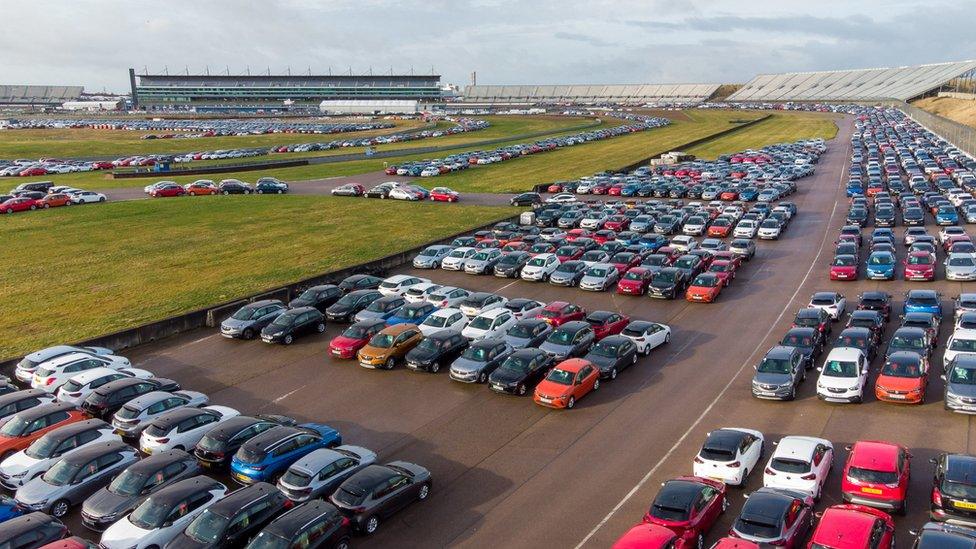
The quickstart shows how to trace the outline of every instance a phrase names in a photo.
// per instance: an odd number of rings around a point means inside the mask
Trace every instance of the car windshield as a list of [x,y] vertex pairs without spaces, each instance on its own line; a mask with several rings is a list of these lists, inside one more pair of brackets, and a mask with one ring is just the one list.
[[25,419],[19,415],[15,415],[6,423],[0,429],[0,435],[11,437],[20,437],[31,423],[31,420]]
[[741,515],[737,520],[734,527],[737,532],[749,536],[760,538],[777,538],[780,534],[780,527],[772,520],[762,517],[757,517]]
[[[970,499],[968,500],[976,499],[976,485],[972,484],[949,480],[948,478],[944,478],[940,487],[940,488],[944,495],[955,498]],[[976,483],[976,478],[972,480]]]
[[934,306],[938,304],[936,298],[932,297],[911,297],[910,300],[911,304],[917,306]]
[[369,312],[386,312],[389,307],[390,307],[392,302],[379,299],[374,301],[367,306],[365,310]]
[[712,272],[727,272],[731,269],[731,265],[727,263],[715,263],[710,266],[709,271]]
[[829,306],[835,304],[835,301],[833,297],[828,296],[824,297],[814,297],[811,301],[811,305]]
[[296,487],[303,487],[308,485],[311,481],[311,476],[303,472],[289,469],[281,476],[281,482]]
[[63,486],[67,484],[71,481],[82,466],[71,462],[65,459],[61,459],[55,463],[48,471],[43,474],[43,480],[47,483],[54,486]]
[[690,258],[682,258],[675,262],[675,267],[689,269],[694,267],[698,261],[697,258],[693,258],[689,257]]
[[607,343],[603,341],[598,342],[591,348],[590,353],[598,356],[616,358],[619,346],[611,343]]
[[572,385],[575,374],[571,372],[557,368],[555,368],[546,376],[546,380],[563,385]]
[[976,369],[956,366],[952,368],[952,370],[949,376],[949,382],[952,383],[967,385],[976,385]]
[[479,252],[473,255],[471,259],[475,261],[483,261],[488,260],[491,256],[490,252],[486,252],[482,251],[484,252]]
[[298,299],[303,300],[309,301],[313,301],[317,299],[318,295],[318,290],[308,289],[301,294]]
[[954,351],[971,352],[976,352],[976,340],[971,339],[953,338],[949,348]]
[[132,471],[128,468],[112,480],[108,487],[108,491],[118,495],[127,496],[134,496],[140,493],[147,479],[146,476]]
[[129,521],[135,526],[144,530],[152,530],[160,527],[171,512],[171,507],[156,501],[151,497],[134,510],[129,516]]
[[791,371],[790,361],[786,359],[775,359],[767,357],[763,359],[757,368],[758,372],[766,373],[785,374],[789,374]]
[[602,278],[607,276],[608,269],[600,267],[596,267],[588,270],[587,272],[587,276],[594,277]]
[[349,306],[353,305],[359,301],[359,297],[351,294],[346,294],[337,301],[335,305],[344,306]]
[[190,523],[183,532],[196,541],[203,543],[214,543],[220,539],[227,525],[230,521],[230,518],[220,515],[208,508]]
[[[247,549],[289,549],[292,545],[290,540],[276,534],[270,533],[266,530],[261,532],[247,545]],[[305,544],[296,544],[296,547],[300,547]],[[307,536],[299,536],[303,538]]]
[[369,334],[370,328],[364,325],[355,325],[355,324],[348,327],[342,334],[342,336],[347,338],[354,339],[363,339]]
[[577,263],[566,263],[559,266],[556,270],[556,272],[565,273],[576,273],[580,268],[581,264]]
[[920,337],[905,336],[896,334],[891,338],[890,346],[894,348],[917,349],[923,348],[925,344],[924,340]]
[[824,376],[833,377],[857,377],[858,375],[857,365],[856,362],[832,360],[831,361],[827,361],[823,368],[822,372]]
[[972,266],[976,265],[976,262],[970,257],[964,256],[962,257],[953,257],[949,259],[949,266]]
[[489,351],[489,349],[479,346],[471,346],[466,349],[462,355],[463,358],[478,362],[486,362]]
[[893,471],[881,471],[851,466],[848,471],[848,475],[851,479],[862,482],[878,484],[898,484],[898,473]]
[[369,342],[369,346],[380,348],[388,348],[392,347],[395,337],[393,335],[381,332],[372,337]]
[[[441,328],[446,326],[448,321],[449,316],[436,315],[428,316],[422,324],[426,326]],[[421,348],[424,348],[423,345],[427,340],[426,340],[420,344]]]
[[649,256],[642,261],[642,265],[655,266],[662,266],[666,265],[666,257],[662,255],[655,255],[653,256]]
[[549,335],[546,341],[552,343],[562,345],[567,345],[571,343],[575,334],[569,331],[558,329]]
[[832,265],[837,266],[852,266],[856,264],[856,262],[852,256],[839,256],[834,258]]
[[718,286],[720,281],[717,277],[711,276],[699,276],[695,278],[691,286],[704,287],[714,287]]
[[530,372],[530,366],[531,358],[527,357],[511,356],[503,363],[500,369],[509,372],[519,374],[524,374]]
[[781,344],[785,346],[800,347],[810,347],[813,345],[813,341],[811,337],[804,337],[796,335],[788,335],[782,340]]
[[805,461],[799,459],[783,458],[776,457],[771,460],[772,469],[786,473],[807,473],[810,469],[810,464]]
[[54,451],[63,440],[59,438],[48,435],[41,437],[25,449],[25,454],[30,457],[37,459],[45,459],[51,457]]
[[657,283],[670,284],[675,282],[676,276],[675,272],[657,272],[653,278],[652,283]]
[[641,272],[631,270],[626,273],[623,278],[626,280],[643,280],[645,275]]
[[735,456],[732,450],[725,448],[719,448],[704,446],[699,453],[700,457],[712,461],[727,462],[733,460]]
[[915,265],[927,265],[932,263],[931,259],[929,255],[911,255],[908,259],[908,263]]
[[531,259],[528,263],[529,266],[540,267],[545,266],[546,262],[546,258],[543,258],[538,257]]
[[422,317],[430,312],[427,308],[421,307],[405,307],[400,310],[398,315],[402,318],[409,319],[416,319]]
[[116,417],[120,419],[132,419],[138,416],[142,411],[134,407],[124,406],[116,413]]
[[453,258],[464,258],[467,252],[466,250],[455,250],[451,252],[449,256]]
[[238,320],[250,320],[258,309],[254,307],[248,307],[243,307],[234,313],[231,318]]
[[438,250],[430,248],[428,248],[423,250],[417,255],[421,256],[428,257],[436,256],[438,254]]
[[893,377],[916,378],[921,375],[921,370],[917,360],[909,358],[897,357],[888,360],[884,365],[882,371],[882,375]]
[[521,338],[529,338],[533,337],[534,333],[534,325],[528,324],[524,324],[518,323],[508,330],[507,335],[514,337]]
[[474,318],[468,326],[475,329],[480,329],[485,330],[490,328],[493,321],[493,319],[485,316],[479,316]]
[[869,259],[868,263],[872,265],[888,265],[893,263],[893,259],[890,255],[886,254],[872,254]]

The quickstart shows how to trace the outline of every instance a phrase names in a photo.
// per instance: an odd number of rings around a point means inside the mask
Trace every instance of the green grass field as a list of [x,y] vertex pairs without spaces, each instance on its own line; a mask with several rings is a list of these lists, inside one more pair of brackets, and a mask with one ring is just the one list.
[[515,214],[519,210],[508,208],[395,203],[391,201],[357,201],[339,198],[284,195],[280,196],[228,196],[205,201],[131,201],[59,209],[5,217],[0,224],[6,266],[0,273],[0,329],[5,335],[0,344],[0,358],[20,355],[46,345],[75,341],[242,296],[322,272],[357,264]]
[[781,113],[773,113],[770,118],[751,126],[725,136],[721,136],[684,151],[706,159],[713,159],[720,155],[750,149],[756,149],[771,144],[816,138],[831,139],[835,136],[838,130],[832,116],[818,113],[785,112]]

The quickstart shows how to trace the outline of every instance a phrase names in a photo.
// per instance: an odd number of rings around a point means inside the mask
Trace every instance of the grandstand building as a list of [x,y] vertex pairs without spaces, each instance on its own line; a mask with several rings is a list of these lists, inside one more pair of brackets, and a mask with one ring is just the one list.
[[436,101],[441,99],[440,75],[182,75],[136,74],[133,69],[129,69],[133,106],[138,108],[157,109],[217,110],[292,109],[318,109],[322,100],[403,100]]
[[512,105],[523,105],[544,104],[635,105],[669,103],[699,103],[705,101],[717,91],[721,84],[637,84],[635,85],[519,85],[513,86],[491,85],[470,85],[465,87],[463,97],[464,103],[495,105],[505,104]]
[[37,86],[15,85],[0,85],[0,107],[37,108],[59,107],[65,102],[79,99],[82,95],[84,87],[80,86]]

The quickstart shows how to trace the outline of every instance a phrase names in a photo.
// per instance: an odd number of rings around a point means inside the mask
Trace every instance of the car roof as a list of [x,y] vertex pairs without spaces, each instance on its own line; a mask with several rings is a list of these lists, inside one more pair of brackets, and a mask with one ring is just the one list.
[[571,321],[563,324],[555,329],[567,332],[578,332],[585,329],[592,329],[590,324],[585,321]]
[[766,358],[789,358],[797,352],[795,347],[778,345],[771,348],[766,354]]
[[325,448],[321,448],[315,450],[301,458],[289,467],[294,468],[314,474],[318,472],[323,466],[339,459],[347,456],[332,449]]
[[836,292],[828,291],[820,291],[822,292],[817,292],[813,294],[812,299],[821,299],[826,298],[835,299],[840,295]]
[[42,436],[48,440],[56,440],[60,441],[86,431],[111,427],[107,422],[99,419],[90,419],[84,421],[76,422],[68,424],[50,431]]
[[826,446],[830,446],[828,441],[814,437],[798,436],[786,436],[781,439],[776,446],[774,451],[772,457],[789,458],[799,458],[809,462],[811,460],[817,445],[822,444]]
[[882,441],[856,441],[848,459],[848,465],[855,467],[883,471],[896,471],[899,446],[894,444]]
[[706,438],[703,447],[727,450],[729,450],[735,453],[742,441],[749,433],[741,430],[729,428],[722,428],[710,432]]
[[584,359],[576,358],[573,358],[562,361],[556,367],[562,370],[575,373],[585,366],[591,364],[590,362]]
[[262,451],[281,441],[301,433],[313,434],[314,431],[295,426],[289,426],[279,425],[265,431],[246,441],[243,446],[247,448]]
[[948,481],[972,485],[976,484],[976,456],[965,454],[948,454],[946,457],[946,469],[945,476]]
[[77,410],[75,406],[66,402],[51,402],[43,404],[18,412],[16,415],[26,420],[32,420],[46,415],[52,412],[59,411],[67,411],[69,412]]
[[12,403],[18,402],[25,399],[32,398],[36,398],[49,395],[50,394],[40,389],[26,389],[24,390],[17,391],[3,395],[0,395],[0,406],[5,406]]
[[[899,335],[903,336],[907,335],[912,336],[923,337],[925,334],[925,330],[921,328],[913,327],[900,327],[894,332],[893,337]],[[968,330],[957,330],[953,335],[957,334],[961,331],[970,331]]]
[[475,341],[470,344],[470,348],[486,348],[490,349],[500,345],[504,345],[505,343],[503,339],[496,337],[492,337]]
[[150,499],[162,505],[171,506],[181,501],[194,494],[219,488],[224,488],[223,484],[209,477],[202,475],[201,475],[179,481],[158,491],[150,496]]
[[79,360],[96,358],[92,353],[78,352],[73,352],[50,359],[41,363],[43,366],[49,369],[58,368],[77,361]]
[[77,464],[83,464],[97,457],[111,453],[122,451],[131,452],[136,452],[131,446],[119,440],[118,440],[86,445],[65,454],[61,459],[67,462]]
[[443,329],[429,335],[425,336],[425,339],[432,340],[447,340],[452,338],[461,334],[461,332],[457,330],[453,329]]
[[351,486],[355,486],[367,492],[371,491],[382,482],[384,482],[397,472],[385,465],[376,464],[372,464],[356,473],[343,483],[343,485],[349,484]]
[[169,428],[182,421],[189,418],[209,413],[205,409],[190,407],[181,407],[166,412],[160,416],[154,419],[152,423],[159,428]]
[[131,409],[144,409],[152,404],[173,396],[176,396],[172,393],[163,391],[153,391],[137,397],[126,403],[125,406]]
[[614,315],[617,315],[617,313],[602,310],[598,310],[589,313],[586,317],[587,320],[594,320],[603,321],[609,318]]
[[339,513],[338,509],[332,504],[320,499],[314,499],[297,506],[280,516],[264,528],[263,532],[287,539],[291,539],[300,532],[310,523],[325,515],[335,515]]
[[863,507],[854,505],[836,505],[826,509],[816,529],[816,534],[812,540],[833,541],[845,541],[850,540],[851,544],[861,542],[868,539],[877,517],[869,512],[865,512]]
[[667,481],[663,484],[654,499],[654,504],[665,504],[669,507],[676,507],[687,510],[695,501],[698,496],[702,491],[703,484],[687,479],[681,478]]
[[59,522],[57,519],[45,513],[38,511],[10,519],[2,523],[2,534],[4,539],[9,539],[35,529],[39,526]]
[[921,289],[916,289],[908,291],[908,298],[937,298],[937,293],[935,290]]
[[274,486],[265,482],[259,482],[232,492],[223,498],[217,501],[208,508],[209,512],[226,517],[233,517],[246,506],[254,502],[275,494],[280,494],[280,491]]
[[749,517],[765,519],[764,522],[771,520],[776,524],[780,524],[788,507],[794,499],[794,495],[772,488],[761,488],[750,494],[740,514],[740,519]]
[[406,323],[402,324],[397,324],[383,329],[380,333],[395,336],[399,335],[409,329],[414,329],[417,327],[413,324]]
[[154,453],[144,458],[139,460],[128,467],[127,470],[133,473],[152,473],[174,462],[187,461],[196,459],[183,450],[169,450],[161,452]]

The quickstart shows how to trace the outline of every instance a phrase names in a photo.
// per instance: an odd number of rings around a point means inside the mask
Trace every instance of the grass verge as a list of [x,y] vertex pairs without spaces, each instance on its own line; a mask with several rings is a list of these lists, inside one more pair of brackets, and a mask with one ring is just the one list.
[[817,138],[830,139],[836,136],[838,128],[832,116],[818,113],[786,112],[782,113],[774,113],[767,119],[735,132],[709,140],[685,151],[700,158],[713,159],[721,155],[749,149],[757,149],[770,144]]
[[[58,209],[4,218],[0,226],[0,238],[4,242],[6,267],[0,273],[0,346],[0,358],[19,355],[47,345],[79,340],[224,301],[319,273],[360,263],[517,213],[518,209],[384,201],[352,201],[336,197],[284,196],[217,197],[206,201],[131,201]],[[455,215],[444,215],[447,207]]]

